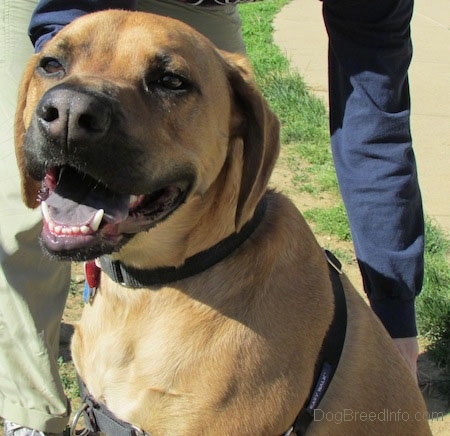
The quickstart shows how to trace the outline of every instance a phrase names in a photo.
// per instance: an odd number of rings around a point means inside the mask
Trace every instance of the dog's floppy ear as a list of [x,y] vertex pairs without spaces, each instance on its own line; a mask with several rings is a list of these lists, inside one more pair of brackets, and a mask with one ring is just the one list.
[[279,152],[280,146],[279,132],[280,128],[278,119],[270,109],[267,102],[261,93],[254,79],[253,72],[248,60],[243,56],[221,52],[230,69],[228,75],[238,111],[242,114],[240,118],[244,118],[240,124],[239,131],[243,141],[243,167],[235,221],[237,231],[252,217],[255,208],[265,191]]
[[25,167],[25,160],[23,150],[23,143],[26,130],[26,116],[25,112],[27,107],[27,102],[29,91],[29,87],[35,67],[36,61],[36,55],[34,55],[26,66],[19,88],[18,95],[18,101],[15,114],[14,137],[17,163],[18,165],[21,179],[22,197],[25,204],[31,208],[36,208],[39,204],[37,199],[40,187],[40,183],[32,179]]

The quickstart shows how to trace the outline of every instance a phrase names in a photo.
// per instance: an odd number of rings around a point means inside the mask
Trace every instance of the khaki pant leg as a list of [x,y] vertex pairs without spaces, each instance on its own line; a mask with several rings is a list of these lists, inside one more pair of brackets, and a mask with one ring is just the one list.
[[241,28],[241,22],[236,5],[204,7],[189,5],[176,0],[138,0],[138,7],[139,10],[178,19],[193,27],[198,31],[210,39],[218,48],[232,52],[245,53],[245,45],[242,37]]
[[61,432],[67,422],[67,402],[59,376],[56,361],[58,355],[59,329],[70,281],[70,264],[51,261],[42,254],[38,241],[41,224],[40,212],[27,209],[21,201],[19,176],[16,165],[13,142],[13,125],[18,83],[26,61],[34,51],[27,35],[27,29],[32,10],[36,5],[36,1],[22,0],[0,0],[0,217],[0,416],[14,422],[46,432]]

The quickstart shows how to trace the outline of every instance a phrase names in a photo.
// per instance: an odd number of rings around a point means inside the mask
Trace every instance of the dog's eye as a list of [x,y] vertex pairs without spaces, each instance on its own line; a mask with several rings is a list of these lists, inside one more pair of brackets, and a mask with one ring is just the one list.
[[171,92],[175,94],[183,93],[193,88],[192,84],[189,80],[178,74],[171,72],[160,72],[156,71],[158,72],[153,72],[147,75],[144,80],[144,88],[147,93],[160,92],[166,93]]
[[50,74],[50,75],[64,72],[64,68],[62,64],[57,60],[55,58],[47,57],[42,59],[41,60],[39,66],[46,74]]
[[186,88],[186,84],[182,78],[174,74],[166,74],[158,80],[158,84],[169,90],[178,90]]

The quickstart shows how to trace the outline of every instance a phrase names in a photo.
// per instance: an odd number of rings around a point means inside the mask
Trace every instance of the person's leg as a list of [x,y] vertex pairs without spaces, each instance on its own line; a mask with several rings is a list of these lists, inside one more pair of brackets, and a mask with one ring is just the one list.
[[424,229],[422,205],[410,132],[410,99],[407,73],[412,53],[409,27],[414,0],[324,0],[323,7],[324,18],[329,36],[329,70],[331,142],[340,188],[347,210],[356,252],[366,290],[373,308],[393,338],[416,336],[414,297],[420,292],[423,278],[423,257]]
[[232,52],[236,52],[245,53],[245,45],[242,38],[241,29],[241,21],[237,9],[235,5],[205,7],[188,4],[175,0],[138,0],[138,7],[139,10],[171,17],[187,23],[201,33],[208,37],[218,48]]
[[57,433],[63,430],[68,420],[67,402],[59,376],[56,361],[58,353],[60,323],[69,287],[70,264],[53,262],[44,256],[37,240],[41,227],[39,211],[31,211],[23,205],[20,192],[20,183],[14,151],[13,129],[18,83],[27,60],[34,51],[26,33],[29,19],[36,2],[20,0],[0,0],[0,109],[0,175],[2,188],[0,192],[0,259],[1,263],[0,284],[0,416],[7,420],[42,431]]

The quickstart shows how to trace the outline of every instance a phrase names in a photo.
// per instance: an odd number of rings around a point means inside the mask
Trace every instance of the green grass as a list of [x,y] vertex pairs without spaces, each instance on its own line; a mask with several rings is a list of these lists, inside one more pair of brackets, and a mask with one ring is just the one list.
[[58,366],[58,370],[63,385],[64,391],[68,398],[72,399],[79,398],[80,392],[78,382],[74,372],[73,362],[65,362],[62,356],[60,356],[57,361]]
[[[274,16],[288,0],[266,0],[258,4],[240,5],[240,12],[243,23],[243,32],[248,54],[254,68],[257,81],[264,95],[279,118],[281,125],[281,141],[290,166],[295,174],[293,182],[299,190],[315,194],[326,191],[338,192],[337,183],[330,152],[327,112],[322,101],[309,92],[301,76],[290,68],[289,62],[272,40],[273,31],[272,22]],[[302,166],[302,171],[296,171],[299,157],[308,164],[306,168]]]
[[326,208],[316,208],[305,211],[303,214],[306,220],[311,221],[315,223],[315,229],[318,233],[335,236],[342,241],[350,241],[352,240],[347,216],[345,208],[341,201],[337,206]]
[[449,240],[445,238],[443,232],[439,227],[428,220],[426,228],[425,273],[423,290],[417,301],[417,316],[420,331],[428,343],[428,350],[435,361],[442,366],[446,366],[450,365],[450,269],[448,260],[450,256],[450,244]]
[[[254,67],[256,78],[265,96],[280,119],[282,145],[290,170],[295,174],[292,181],[295,187],[300,191],[318,195],[325,192],[331,194],[335,201],[331,207],[317,208],[304,212],[305,218],[314,225],[315,231],[320,234],[332,236],[344,241],[350,241],[351,237],[345,210],[339,195],[329,144],[327,113],[323,103],[309,93],[301,76],[290,68],[289,62],[273,43],[272,37],[273,31],[272,22],[275,15],[289,0],[266,0],[260,3],[241,5],[240,8],[248,54]],[[435,224],[427,219],[426,228],[425,274],[423,290],[417,301],[417,314],[419,329],[428,344],[428,350],[436,362],[441,365],[450,365],[450,290],[449,241]]]

